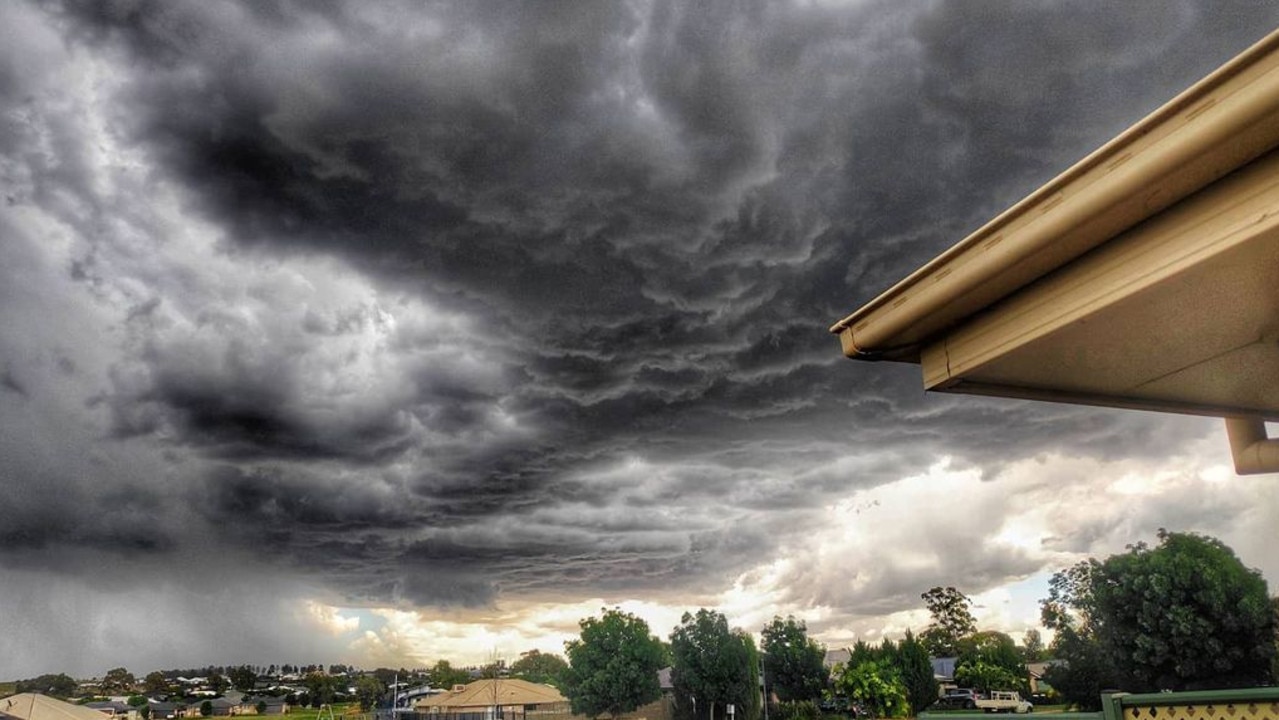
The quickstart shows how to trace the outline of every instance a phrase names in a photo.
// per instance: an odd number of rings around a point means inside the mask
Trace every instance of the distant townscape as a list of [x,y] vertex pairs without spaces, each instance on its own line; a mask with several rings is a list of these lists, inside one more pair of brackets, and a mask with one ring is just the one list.
[[455,667],[443,659],[429,668],[364,670],[339,664],[215,666],[151,671],[139,678],[122,666],[82,681],[60,673],[11,682],[0,688],[0,720],[167,720],[171,718],[291,714],[298,720],[334,720],[335,715],[392,718],[411,714],[413,720],[577,720],[607,716],[613,720],[813,720],[828,716],[911,717],[927,710],[984,711],[1101,710],[1103,695],[1120,690],[1142,693],[1279,685],[1279,597],[1272,597],[1260,573],[1243,565],[1229,547],[1208,536],[1160,531],[1156,547],[1138,541],[1122,554],[1084,561],[1053,576],[1048,597],[1041,600],[1042,626],[1052,637],[1046,645],[1038,628],[1026,628],[1019,643],[1006,632],[979,628],[968,597],[955,587],[934,587],[919,595],[933,621],[919,633],[831,650],[810,637],[803,619],[775,617],[755,635],[730,625],[723,613],[705,609],[686,613],[665,640],[657,638],[642,618],[615,608],[580,621],[580,636],[566,643],[564,656],[530,649],[509,665],[503,658],[477,667]]

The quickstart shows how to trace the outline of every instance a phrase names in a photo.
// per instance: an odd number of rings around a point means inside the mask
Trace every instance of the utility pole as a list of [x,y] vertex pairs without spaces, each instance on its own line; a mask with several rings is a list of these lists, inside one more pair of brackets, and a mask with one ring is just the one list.
[[769,697],[766,686],[766,678],[762,662],[760,665],[760,676],[759,674],[760,685],[763,697],[763,714],[764,720],[768,720],[768,715]]

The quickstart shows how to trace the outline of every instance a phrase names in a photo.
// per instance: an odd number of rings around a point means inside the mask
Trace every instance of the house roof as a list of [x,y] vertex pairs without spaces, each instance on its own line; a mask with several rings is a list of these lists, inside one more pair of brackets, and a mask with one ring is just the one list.
[[824,656],[823,663],[826,668],[831,668],[838,663],[847,663],[851,657],[851,653],[849,649],[845,648],[828,649]]
[[554,687],[512,678],[476,680],[455,690],[428,697],[416,703],[415,707],[420,710],[434,707],[445,708],[480,708],[498,705],[528,705],[564,703],[568,700]]
[[1248,420],[1243,433],[1230,432],[1237,466],[1244,473],[1236,443],[1279,466],[1279,444],[1267,444],[1263,420],[1279,421],[1279,300],[1274,279],[1279,272],[1279,45],[1279,32],[1274,32],[835,325],[845,355],[855,359],[920,363],[925,389],[1239,418]]
[[19,720],[103,720],[104,715],[101,711],[34,693],[23,693],[0,699],[0,718],[13,718]]

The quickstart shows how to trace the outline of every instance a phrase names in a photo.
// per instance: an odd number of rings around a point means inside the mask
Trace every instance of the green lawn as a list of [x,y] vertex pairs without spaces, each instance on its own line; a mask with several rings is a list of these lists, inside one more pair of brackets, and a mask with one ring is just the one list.
[[6,696],[16,694],[16,682],[0,682],[0,697],[4,697]]
[[[344,704],[333,704],[332,709],[332,720],[342,720],[362,716],[358,703],[346,703]],[[294,706],[289,708],[288,720],[321,720],[321,709],[310,707],[298,707]],[[323,720],[329,720],[329,709],[324,709],[323,714]]]

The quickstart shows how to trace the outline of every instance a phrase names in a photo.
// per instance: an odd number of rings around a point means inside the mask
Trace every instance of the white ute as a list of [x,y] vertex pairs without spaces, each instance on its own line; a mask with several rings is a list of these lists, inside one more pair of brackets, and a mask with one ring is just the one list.
[[975,701],[977,708],[990,712],[1015,712],[1021,714],[1033,712],[1033,705],[1020,697],[1019,692],[1009,691],[992,691],[988,699],[979,699]]

